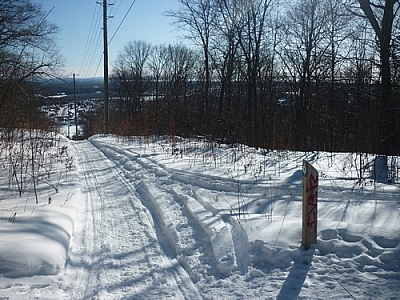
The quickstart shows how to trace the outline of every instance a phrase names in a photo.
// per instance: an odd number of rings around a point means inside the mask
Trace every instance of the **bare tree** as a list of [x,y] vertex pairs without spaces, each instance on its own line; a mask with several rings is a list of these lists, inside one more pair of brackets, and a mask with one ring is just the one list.
[[148,43],[143,41],[133,41],[126,44],[121,52],[118,54],[117,59],[112,72],[112,77],[119,94],[119,102],[121,105],[121,109],[131,117],[133,117],[141,113],[142,103],[144,100],[145,93],[149,91],[148,78],[145,76],[146,68],[152,50],[152,46]]
[[312,124],[315,120],[315,108],[316,94],[314,90],[321,74],[326,68],[326,58],[330,47],[328,19],[328,15],[323,5],[324,0],[300,0],[293,3],[287,13],[287,19],[285,31],[286,37],[285,43],[282,43],[281,56],[293,80],[299,88],[296,104],[296,116],[295,125],[297,141],[297,146],[301,149],[305,147],[311,146],[312,138],[316,133],[316,124]]
[[329,33],[329,44],[330,48],[327,53],[328,59],[328,71],[327,77],[329,77],[330,87],[330,98],[329,109],[332,113],[336,109],[335,104],[335,85],[337,77],[340,77],[341,68],[348,59],[349,48],[354,49],[348,45],[350,45],[351,41],[350,37],[357,35],[358,31],[354,28],[359,28],[359,23],[354,22],[352,17],[338,1],[334,0],[328,0],[323,3],[324,8],[327,12],[327,30]]
[[44,75],[49,75],[62,65],[62,59],[55,45],[54,38],[58,30],[56,26],[46,20],[47,15],[42,9],[40,5],[33,4],[28,0],[12,1],[14,0],[0,0],[0,76],[1,80],[0,89],[0,110],[8,98],[9,94],[14,86],[24,81],[25,79]]
[[[380,132],[380,140],[377,146],[376,151],[383,154],[393,154],[398,153],[400,141],[399,122],[397,120],[399,113],[397,110],[397,103],[399,100],[393,97],[392,88],[392,80],[391,63],[393,38],[393,26],[397,17],[400,6],[399,0],[358,0],[356,1],[348,0],[344,2],[354,14],[367,19],[376,36],[376,41],[379,52],[380,60],[381,91]],[[355,6],[355,2],[359,5],[359,10]]]
[[182,134],[187,134],[191,123],[193,122],[190,112],[195,109],[199,114],[198,116],[202,114],[200,110],[195,108],[195,103],[189,103],[190,79],[194,77],[196,64],[196,56],[194,52],[186,46],[178,44],[179,45],[169,45],[166,50],[166,64],[165,64],[163,77],[164,83],[164,92],[165,96],[164,100],[167,106],[165,112],[165,117],[168,118],[167,125],[169,129],[169,134],[181,133]]
[[149,66],[151,74],[151,78],[154,84],[152,88],[153,98],[155,102],[154,115],[155,113],[155,123],[156,131],[161,131],[160,122],[160,117],[161,113],[160,108],[160,100],[162,99],[161,86],[162,82],[162,78],[166,63],[167,57],[167,46],[154,46],[149,59]]
[[241,1],[240,13],[241,17],[237,29],[238,40],[245,67],[243,71],[243,75],[246,81],[246,96],[247,100],[246,111],[246,118],[249,122],[249,142],[255,146],[260,137],[260,97],[259,88],[261,84],[260,79],[262,75],[262,65],[265,61],[266,52],[264,46],[266,34],[268,15],[272,7],[273,1],[271,0],[267,1],[263,0],[251,1]]
[[235,91],[234,82],[237,78],[238,70],[236,62],[239,45],[237,32],[240,10],[237,6],[237,1],[231,0],[216,0],[215,7],[217,17],[214,21],[215,30],[215,34],[212,38],[210,50],[212,62],[220,82],[220,88],[218,97],[217,112],[218,123],[221,128],[217,129],[219,136],[233,141],[233,135],[237,132],[238,124],[234,121],[238,119],[234,115],[234,99],[239,96]]
[[213,0],[179,0],[180,5],[180,10],[168,12],[166,15],[174,18],[177,25],[182,28],[188,31],[188,37],[201,47],[204,58],[204,69],[205,79],[203,92],[205,100],[204,112],[208,112],[210,108],[210,91],[211,77],[210,54],[210,39],[213,33],[213,24],[214,20],[217,16],[214,7]]

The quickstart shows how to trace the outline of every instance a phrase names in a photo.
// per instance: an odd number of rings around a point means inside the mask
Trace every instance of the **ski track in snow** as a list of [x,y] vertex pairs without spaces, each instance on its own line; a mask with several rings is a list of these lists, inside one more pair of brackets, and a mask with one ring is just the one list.
[[[190,187],[182,187],[179,182],[173,180],[167,170],[154,163],[148,155],[140,156],[136,153],[109,145],[99,143],[95,145],[110,159],[118,157],[118,166],[126,178],[131,182],[136,182],[140,200],[149,210],[160,231],[160,235],[166,238],[168,245],[163,244],[165,249],[171,248],[173,257],[177,257],[180,264],[190,276],[191,280],[196,283],[202,278],[212,275],[220,276],[220,274],[214,274],[215,270],[211,270],[211,266],[216,265],[219,273],[229,275],[234,267],[234,261],[226,261],[225,250],[233,247],[229,230],[230,226],[216,217],[212,217],[211,212],[202,206],[187,194],[183,189],[187,189],[191,191]],[[207,219],[204,223],[198,220],[198,215],[203,213]],[[215,238],[210,240],[210,236],[214,234],[210,231],[210,227],[216,231]],[[214,226],[209,226],[206,222],[215,222]],[[218,247],[222,248],[222,254],[218,253]],[[222,229],[223,235],[217,235]]]
[[[84,180],[87,191],[88,201],[86,225],[84,240],[87,249],[82,253],[80,249],[71,249],[71,265],[75,257],[79,260],[87,261],[88,267],[79,278],[76,288],[76,298],[89,299],[95,298],[106,299],[129,298],[141,299],[160,296],[164,299],[173,299],[194,298],[198,297],[198,292],[185,273],[176,266],[177,262],[169,259],[164,252],[154,229],[152,218],[137,196],[137,192],[132,184],[123,177],[120,170],[112,160],[108,159],[95,147],[86,141],[80,144],[80,160],[84,167],[81,174]],[[163,295],[156,295],[159,290],[163,291]],[[79,291],[85,291],[85,295],[79,295]]]

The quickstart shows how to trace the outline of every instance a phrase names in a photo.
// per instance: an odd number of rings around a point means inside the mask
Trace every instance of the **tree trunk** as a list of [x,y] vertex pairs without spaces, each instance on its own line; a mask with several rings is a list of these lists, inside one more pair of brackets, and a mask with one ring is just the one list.
[[380,53],[381,67],[381,98],[380,105],[381,103],[379,126],[380,135],[376,151],[381,154],[395,154],[399,151],[396,138],[397,133],[396,114],[395,105],[392,93],[391,67],[390,60],[390,47],[392,36],[392,30],[394,18],[394,4],[399,0],[386,0],[383,9],[383,16],[380,25],[373,12],[373,7],[369,0],[358,0],[361,8],[369,21],[378,39],[378,44]]

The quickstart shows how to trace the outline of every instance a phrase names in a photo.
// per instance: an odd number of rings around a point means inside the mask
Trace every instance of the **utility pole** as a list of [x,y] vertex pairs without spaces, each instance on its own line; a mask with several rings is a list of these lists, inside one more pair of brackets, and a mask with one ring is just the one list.
[[[68,139],[71,139],[70,132],[70,106],[71,104],[69,100],[68,101],[67,111],[67,115],[68,131]],[[59,101],[59,105],[61,108],[61,101]]]
[[78,123],[77,106],[76,88],[76,76],[74,72],[73,75],[73,81],[74,99],[74,112],[75,118],[74,116],[75,128],[75,138],[77,139],[78,135],[79,137],[78,128]]
[[108,19],[107,12],[107,0],[103,0],[103,32],[104,54],[104,133],[107,134],[109,133],[109,97],[108,76],[108,50],[107,19]]

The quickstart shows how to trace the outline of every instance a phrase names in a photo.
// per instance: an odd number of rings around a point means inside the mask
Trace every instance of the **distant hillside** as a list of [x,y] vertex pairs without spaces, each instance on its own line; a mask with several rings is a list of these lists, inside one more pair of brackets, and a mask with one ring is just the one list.
[[[72,78],[67,78],[65,79],[42,79],[38,81],[38,89],[37,93],[44,99],[51,100],[52,99],[63,102],[72,100],[74,95],[74,87]],[[76,78],[76,94],[78,100],[84,99],[99,98],[103,93],[103,78]],[[52,97],[57,95],[65,95],[65,97],[60,98],[56,97]]]

